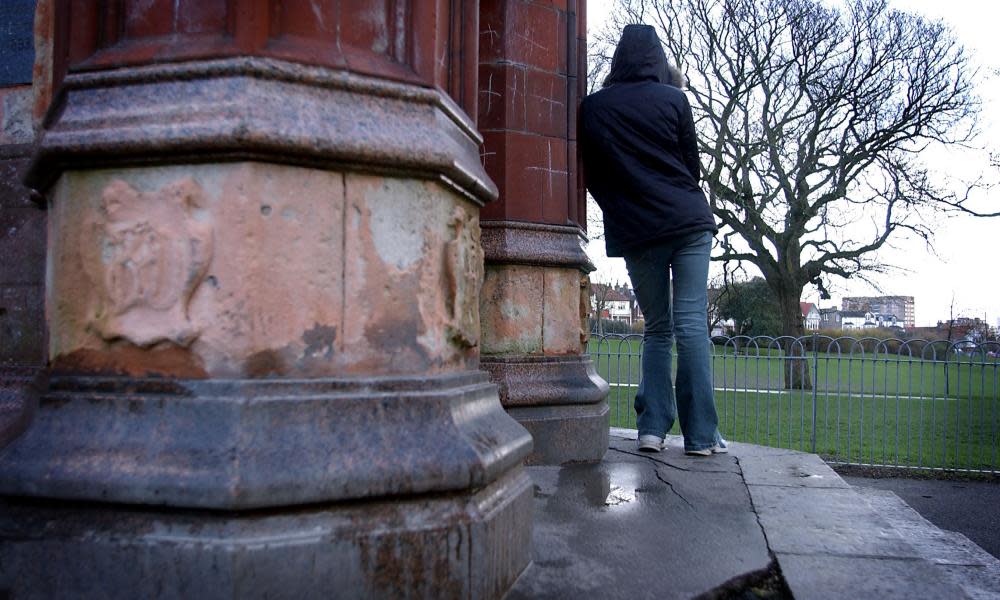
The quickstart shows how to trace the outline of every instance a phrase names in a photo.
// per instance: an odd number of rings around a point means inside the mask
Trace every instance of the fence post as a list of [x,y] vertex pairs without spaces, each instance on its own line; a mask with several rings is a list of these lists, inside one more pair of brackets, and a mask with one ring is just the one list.
[[811,452],[816,454],[817,446],[817,410],[818,388],[818,350],[817,335],[814,331],[812,335],[813,356],[812,377],[812,420],[811,443]]

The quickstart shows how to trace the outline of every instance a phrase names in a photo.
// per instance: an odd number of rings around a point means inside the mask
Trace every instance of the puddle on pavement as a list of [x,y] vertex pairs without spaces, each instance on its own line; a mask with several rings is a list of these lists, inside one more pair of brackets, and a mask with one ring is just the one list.
[[617,506],[633,502],[636,498],[635,489],[621,487],[616,485],[612,485],[604,503],[607,506]]

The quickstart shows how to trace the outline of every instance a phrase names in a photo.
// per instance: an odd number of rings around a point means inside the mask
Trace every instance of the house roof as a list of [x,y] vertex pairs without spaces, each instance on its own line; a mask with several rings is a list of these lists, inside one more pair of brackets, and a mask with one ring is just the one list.
[[842,318],[866,318],[866,311],[841,311]]
[[632,297],[632,291],[625,287],[617,288],[611,285],[597,282],[591,283],[591,294],[605,301],[631,301]]
[[624,293],[617,290],[609,290],[605,298],[606,301],[629,301],[630,297]]
[[800,302],[800,307],[801,313],[805,318],[815,307],[814,303],[804,302]]

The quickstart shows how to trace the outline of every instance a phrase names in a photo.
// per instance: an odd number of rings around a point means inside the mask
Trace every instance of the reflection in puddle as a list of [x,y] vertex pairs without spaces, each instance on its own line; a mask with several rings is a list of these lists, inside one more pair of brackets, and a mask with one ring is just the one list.
[[605,506],[616,506],[629,503],[634,501],[636,497],[634,489],[626,489],[616,485],[612,485],[605,501]]

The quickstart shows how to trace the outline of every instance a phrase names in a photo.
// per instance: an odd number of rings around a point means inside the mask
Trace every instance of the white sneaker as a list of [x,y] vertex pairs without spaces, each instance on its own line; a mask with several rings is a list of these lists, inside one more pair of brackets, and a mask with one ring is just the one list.
[[728,453],[728,449],[725,445],[717,444],[714,446],[698,450],[687,450],[684,452],[688,455],[699,456],[710,456],[714,454],[724,454]]
[[646,452],[659,452],[664,449],[666,445],[664,439],[654,435],[641,435],[638,439],[638,450]]

